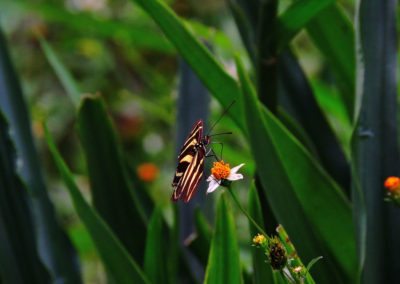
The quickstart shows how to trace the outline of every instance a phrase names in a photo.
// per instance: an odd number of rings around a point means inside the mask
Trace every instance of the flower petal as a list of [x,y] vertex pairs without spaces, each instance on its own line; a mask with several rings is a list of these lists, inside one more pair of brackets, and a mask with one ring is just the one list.
[[239,169],[244,165],[246,164],[243,163],[237,166],[232,168],[230,172],[231,176],[233,174],[236,174]]
[[216,179],[213,175],[210,175],[207,179],[207,180],[205,181],[210,182],[214,180],[216,180]]
[[218,182],[213,176],[211,176],[206,180],[209,181],[208,189],[207,190],[207,194],[212,192],[216,190],[220,184]]
[[232,173],[228,176],[227,180],[232,181],[243,179],[243,175],[242,174]]

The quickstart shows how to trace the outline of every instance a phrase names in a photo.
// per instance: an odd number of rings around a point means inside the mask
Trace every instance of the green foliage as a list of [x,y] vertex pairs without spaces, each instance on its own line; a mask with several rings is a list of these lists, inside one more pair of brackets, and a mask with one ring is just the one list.
[[125,168],[122,152],[117,141],[117,138],[110,119],[107,115],[104,104],[99,96],[94,95],[85,97],[79,110],[77,123],[81,140],[87,163],[89,165],[88,170],[92,191],[93,205],[102,217],[131,254],[139,263],[142,263],[146,236],[146,227],[147,217],[142,207],[137,194],[132,187]]
[[[356,261],[355,242],[353,234],[354,230],[351,218],[351,212],[349,202],[332,179],[328,176],[318,164],[298,142],[277,120],[268,110],[261,112],[262,106],[258,105],[257,99],[248,79],[244,72],[242,65],[238,62],[238,71],[242,86],[249,139],[255,160],[260,172],[260,177],[263,188],[270,190],[266,192],[271,202],[271,206],[280,223],[286,227],[290,235],[297,231],[295,238],[299,238],[298,243],[305,244],[309,240],[314,239],[314,243],[309,243],[308,248],[303,245],[299,248],[300,255],[303,249],[308,258],[315,254],[322,248],[336,259],[340,267],[328,272],[331,276],[335,274],[336,269],[340,270],[341,278],[345,275],[349,280],[353,277],[352,272],[356,267]],[[301,229],[308,225],[313,228],[313,231]],[[324,243],[319,243],[321,238]]]
[[[27,105],[26,105],[19,79],[13,65],[5,38],[0,28],[0,108],[10,124],[10,131],[16,150],[15,160],[18,156],[18,173],[26,187],[28,194],[19,196],[19,198],[26,198],[26,200],[21,200],[21,203],[29,202],[30,210],[26,214],[26,219],[31,218],[34,225],[35,231],[32,237],[37,240],[37,248],[42,261],[53,278],[68,282],[80,283],[81,279],[80,270],[78,266],[77,255],[72,245],[65,232],[60,228],[60,224],[56,217],[54,208],[52,203],[51,203],[41,168],[40,159],[35,146],[31,129],[32,126]],[[21,191],[20,187],[17,182],[15,191]],[[9,263],[8,256],[2,262]]]
[[66,185],[74,204],[76,211],[88,230],[93,241],[100,255],[107,270],[113,279],[119,283],[149,283],[144,274],[136,262],[130,256],[121,243],[113,233],[108,225],[104,222],[96,211],[85,201],[76,184],[70,171],[60,155],[55,145],[53,139],[45,126],[45,132],[47,143],[55,161],[57,167]]
[[27,192],[16,171],[16,165],[15,161],[16,153],[9,136],[9,132],[8,127],[2,113],[0,111],[0,215],[0,271],[1,279],[7,283],[48,283],[50,280],[50,276],[41,261],[37,250],[35,244],[36,239],[32,232],[34,228],[31,218],[30,208],[27,199]]
[[205,278],[205,283],[211,284],[222,283],[243,283],[241,272],[239,257],[239,251],[237,242],[236,231],[234,226],[234,222],[232,214],[229,209],[227,204],[226,197],[222,196],[218,203],[217,209],[215,230],[211,245]]
[[144,262],[144,271],[149,277],[152,283],[169,283],[170,278],[168,276],[168,256],[167,252],[168,247],[164,244],[169,242],[168,238],[167,229],[163,220],[162,212],[160,208],[156,208],[152,216],[148,225],[148,233],[146,242],[146,246]]
[[[105,5],[72,1],[68,7],[49,0],[34,5],[24,0],[0,4],[5,11],[3,21],[10,32],[10,47],[30,103],[33,119],[29,117],[4,39],[0,33],[0,107],[10,125],[10,131],[0,115],[0,283],[45,283],[51,280],[81,283],[79,268],[68,240],[58,226],[55,215],[74,238],[83,261],[96,249],[110,282],[127,283],[276,283],[332,283],[395,283],[400,265],[396,252],[400,249],[399,211],[383,200],[382,181],[389,175],[400,176],[397,125],[395,1],[362,0],[358,1],[309,0],[291,1],[229,0],[230,16],[226,9],[193,2],[189,9],[178,0],[170,6],[168,1],[154,0],[112,1]],[[222,107],[212,114],[210,121],[216,121],[225,107],[236,101],[227,112],[230,119],[221,119],[210,133],[206,120],[204,135],[233,131],[233,135],[212,137],[213,142],[224,142],[223,152],[210,144],[217,156],[232,165],[243,163],[243,179],[231,195],[239,210],[232,210],[225,193],[219,196],[217,208],[198,206],[193,199],[189,204],[170,205],[170,185],[175,168],[173,162],[174,137],[185,137],[175,122],[175,97],[167,95],[175,92],[176,81],[176,54],[186,61],[184,74],[194,72]],[[283,225],[277,227],[277,236],[269,238],[267,244],[275,243],[288,261],[273,269],[268,261],[269,253],[251,245],[252,238],[258,233],[269,234],[276,222]],[[53,176],[54,165],[58,169],[73,204],[69,207],[58,186],[59,175]],[[46,147],[41,140],[43,130],[38,122],[44,118],[58,135],[54,142],[45,126]],[[179,103],[203,95],[195,84],[189,96],[179,91]],[[81,229],[93,242],[78,240],[83,237],[72,229],[78,218],[82,221]],[[25,33],[12,32],[25,17],[31,13]],[[179,107],[189,112],[200,106],[181,103]],[[40,160],[34,147],[31,124],[39,146]],[[41,171],[43,165],[47,170],[49,186],[45,185]],[[245,49],[231,35],[237,28]],[[50,188],[57,210],[55,214],[47,192]],[[349,19],[354,7],[357,15],[355,26]],[[210,159],[206,159],[204,177],[209,175]],[[202,22],[184,18],[177,15],[190,15]],[[75,182],[69,167],[80,176]],[[55,163],[47,161],[48,148]],[[91,204],[84,197],[88,186]],[[88,90],[96,91],[96,95],[83,94]],[[70,105],[65,97],[59,93],[68,93]],[[248,204],[248,213],[240,204]]]
[[336,3],[325,9],[307,25],[307,31],[316,45],[325,56],[336,78],[337,85],[341,92],[342,104],[345,106],[349,120],[352,121],[354,117],[355,97],[355,43],[354,29],[350,22],[339,5]]

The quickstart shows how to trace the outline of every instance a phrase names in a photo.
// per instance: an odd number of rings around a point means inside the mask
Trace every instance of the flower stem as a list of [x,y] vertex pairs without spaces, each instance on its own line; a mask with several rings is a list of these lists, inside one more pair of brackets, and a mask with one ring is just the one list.
[[261,227],[261,226],[257,224],[257,223],[248,213],[242,206],[238,200],[237,197],[231,188],[231,186],[229,186],[227,191],[230,193],[233,199],[238,207],[246,216],[249,220],[257,229],[258,230],[269,240],[269,236],[266,233]]

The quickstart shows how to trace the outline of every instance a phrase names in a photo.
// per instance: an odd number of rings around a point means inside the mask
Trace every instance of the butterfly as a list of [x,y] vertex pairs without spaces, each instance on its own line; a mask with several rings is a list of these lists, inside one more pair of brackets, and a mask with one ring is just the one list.
[[192,128],[181,149],[178,159],[178,164],[172,184],[173,189],[172,200],[175,201],[181,199],[185,202],[189,202],[197,190],[200,181],[203,175],[204,165],[204,160],[206,156],[206,146],[210,144],[210,136],[208,135],[203,136],[203,120],[198,120]]
[[[231,134],[231,132],[220,133],[211,135],[207,134],[203,136],[203,120],[198,120],[192,128],[184,143],[178,156],[178,164],[172,184],[173,192],[171,199],[175,201],[180,199],[187,203],[193,197],[197,190],[201,179],[203,175],[205,157],[207,157],[207,147],[211,141],[211,136],[214,136],[224,134]],[[219,118],[210,129],[209,133],[226,113],[235,101],[233,101],[224,111]]]

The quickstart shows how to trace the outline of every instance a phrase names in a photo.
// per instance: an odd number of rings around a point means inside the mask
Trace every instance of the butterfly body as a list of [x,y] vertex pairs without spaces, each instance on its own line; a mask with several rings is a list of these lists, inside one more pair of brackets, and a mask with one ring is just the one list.
[[193,127],[182,147],[178,159],[178,164],[172,184],[173,189],[172,200],[176,201],[180,199],[187,203],[193,196],[196,192],[204,170],[204,161],[207,149],[206,147],[210,142],[210,136],[207,135],[203,136],[203,121],[199,120]]

